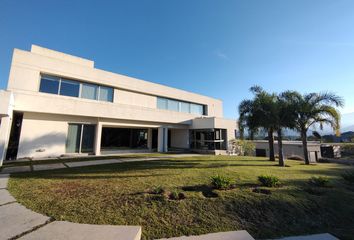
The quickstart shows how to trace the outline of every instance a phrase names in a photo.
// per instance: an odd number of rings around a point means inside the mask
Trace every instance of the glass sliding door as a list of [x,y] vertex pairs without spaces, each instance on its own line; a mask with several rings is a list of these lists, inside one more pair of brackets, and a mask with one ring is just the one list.
[[66,152],[69,153],[79,153],[80,147],[81,131],[82,125],[80,124],[69,124],[67,139],[66,144]]
[[94,148],[95,132],[95,125],[83,125],[83,132],[82,137],[81,152],[84,153],[89,153],[94,152]]
[[66,152],[69,153],[92,153],[94,150],[95,130],[95,126],[97,125],[79,124],[69,124],[66,145]]

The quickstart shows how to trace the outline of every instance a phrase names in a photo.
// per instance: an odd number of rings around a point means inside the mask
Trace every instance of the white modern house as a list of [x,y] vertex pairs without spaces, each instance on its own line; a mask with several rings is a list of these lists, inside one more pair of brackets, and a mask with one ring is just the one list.
[[32,45],[31,51],[14,50],[7,89],[0,91],[0,160],[16,159],[29,157],[33,158],[52,157],[75,154],[92,154],[96,155],[125,152],[147,152],[151,151],[166,152],[170,149],[187,149],[199,152],[222,154],[226,152],[228,147],[228,140],[234,138],[237,125],[235,120],[228,120],[223,118],[223,112],[222,101],[209,97],[129,77],[95,68],[93,61]]

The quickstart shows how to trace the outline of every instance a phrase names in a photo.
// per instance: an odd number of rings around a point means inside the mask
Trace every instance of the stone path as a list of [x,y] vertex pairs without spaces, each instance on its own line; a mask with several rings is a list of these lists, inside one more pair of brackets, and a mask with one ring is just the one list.
[[99,240],[103,239],[126,240],[140,240],[141,232],[141,228],[136,226],[121,226],[99,225],[80,224],[62,221],[55,221],[42,227],[37,230],[30,233],[18,239],[23,240],[54,239],[53,237],[54,235],[56,240],[67,240],[71,239],[80,240]]
[[95,225],[74,223],[62,221],[54,221],[50,218],[41,214],[32,211],[17,203],[15,198],[8,192],[7,187],[9,176],[9,174],[0,174],[0,239],[4,239],[47,240],[55,239],[58,240],[114,240],[140,240],[141,236],[141,226]]

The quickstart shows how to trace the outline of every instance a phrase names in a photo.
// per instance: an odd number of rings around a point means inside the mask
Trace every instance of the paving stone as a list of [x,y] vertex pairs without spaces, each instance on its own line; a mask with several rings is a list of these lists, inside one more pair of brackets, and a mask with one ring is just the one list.
[[88,166],[97,165],[110,164],[123,162],[121,160],[117,159],[110,159],[108,160],[99,160],[87,161],[69,162],[65,163],[70,167],[79,167]]
[[7,188],[8,180],[10,175],[8,174],[0,174],[0,189],[4,189]]
[[15,202],[17,200],[7,191],[9,190],[4,189],[0,189],[0,205],[6,204],[11,202]]
[[13,167],[6,167],[0,172],[3,173],[12,173],[23,172],[27,172],[31,171],[30,166],[15,166]]
[[40,214],[34,212],[17,203],[12,203],[6,205],[0,206],[0,227],[1,239],[7,239],[12,238],[18,235],[30,230],[47,222],[49,218]]
[[324,234],[318,234],[302,236],[287,237],[279,239],[277,240],[339,240],[339,239],[330,234],[326,233],[322,233]]
[[55,238],[55,240],[121,240],[140,240],[141,236],[141,226],[124,226],[102,225],[94,225],[73,223],[64,221],[55,221],[44,226],[18,239],[25,240],[50,240]]
[[254,239],[247,231],[241,230],[243,231],[238,231],[224,232],[214,233],[196,236],[186,236],[164,239],[159,239],[162,240],[254,240]]
[[66,166],[64,164],[60,163],[57,163],[53,164],[43,164],[33,165],[34,172],[35,171],[50,170],[66,168]]

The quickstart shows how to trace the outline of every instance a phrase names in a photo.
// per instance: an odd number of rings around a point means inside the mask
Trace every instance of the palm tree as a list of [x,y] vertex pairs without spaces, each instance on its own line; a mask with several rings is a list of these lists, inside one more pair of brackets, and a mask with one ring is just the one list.
[[243,100],[239,106],[239,121],[240,135],[243,136],[243,131],[247,127],[250,133],[250,138],[253,139],[253,135],[259,128],[263,128],[267,130],[268,134],[268,140],[270,152],[269,154],[269,158],[271,161],[275,161],[274,150],[274,139],[273,134],[275,127],[273,124],[273,115],[276,108],[275,106],[276,98],[274,94],[270,94],[266,92],[259,86],[250,87],[250,91],[254,94],[254,98],[251,100]]
[[335,94],[327,92],[321,93],[311,93],[303,95],[295,91],[287,91],[282,94],[282,96],[293,108],[296,114],[294,119],[295,123],[295,128],[301,133],[305,162],[306,164],[310,164],[308,155],[307,142],[307,133],[309,128],[315,124],[319,124],[321,129],[323,128],[323,124],[329,124],[333,129],[339,136],[340,122],[340,113],[335,107],[344,107],[344,100],[340,97]]
[[276,110],[273,119],[273,124],[275,124],[275,129],[277,130],[278,140],[278,148],[279,162],[279,166],[285,166],[285,163],[283,151],[283,129],[286,128],[293,129],[295,126],[295,121],[294,123],[295,115],[294,106],[288,100],[288,99],[283,96],[284,92],[278,96],[277,97],[276,106]]
[[277,98],[275,94],[268,93],[261,88],[256,86],[251,89],[256,95],[254,102],[255,105],[254,110],[254,116],[258,121],[260,127],[264,128],[267,132],[268,136],[267,136],[269,147],[269,161],[275,161],[274,146],[274,138],[273,134],[277,126],[274,123],[274,116],[277,111]]

